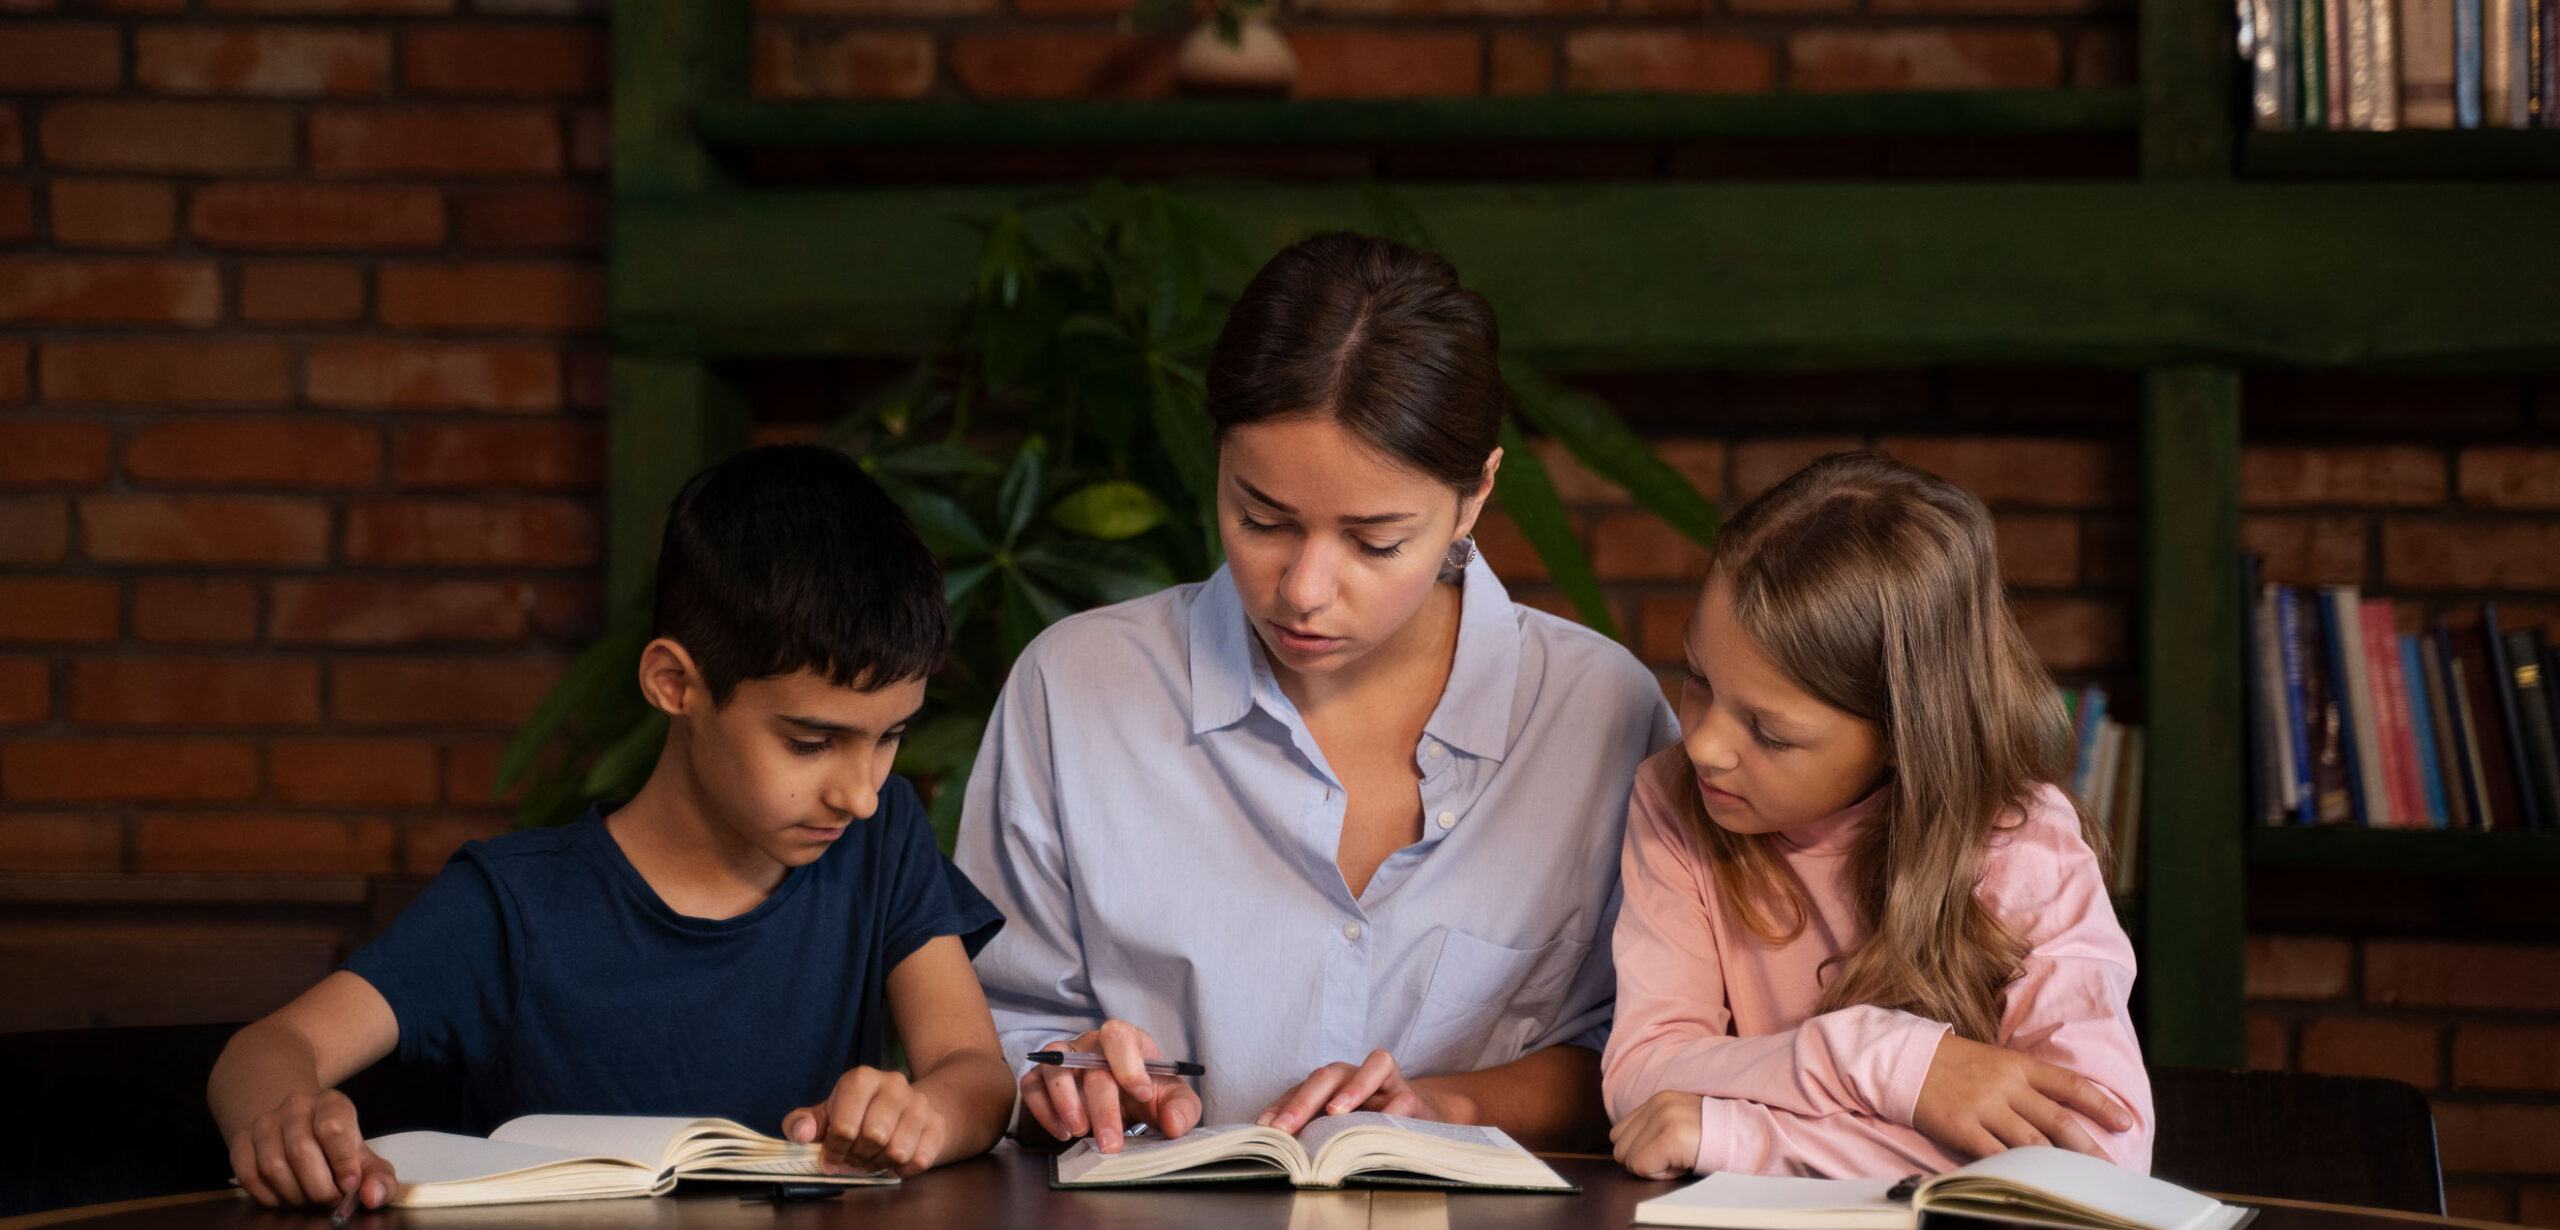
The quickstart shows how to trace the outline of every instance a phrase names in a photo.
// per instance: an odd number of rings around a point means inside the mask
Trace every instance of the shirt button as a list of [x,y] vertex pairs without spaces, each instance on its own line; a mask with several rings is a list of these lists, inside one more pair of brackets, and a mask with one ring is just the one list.
[[1362,937],[1363,931],[1362,927],[1356,922],[1344,923],[1341,930],[1345,939],[1351,941],[1357,941]]
[[1434,742],[1426,746],[1426,755],[1432,759],[1439,759],[1444,757],[1446,748],[1440,743]]
[[1457,818],[1453,812],[1443,811],[1437,817],[1438,826],[1444,830],[1453,828]]

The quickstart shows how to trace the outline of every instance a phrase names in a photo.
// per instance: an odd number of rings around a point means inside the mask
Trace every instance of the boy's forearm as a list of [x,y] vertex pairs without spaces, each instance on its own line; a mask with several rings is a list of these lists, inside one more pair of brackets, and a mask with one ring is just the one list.
[[325,1087],[320,1078],[316,1053],[308,1040],[299,1033],[267,1019],[246,1026],[230,1040],[211,1071],[207,1091],[209,1107],[225,1139],[294,1093],[317,1093]]
[[996,1053],[979,1050],[961,1050],[945,1058],[928,1072],[920,1073],[912,1083],[941,1110],[948,1126],[945,1147],[936,1164],[972,1157],[992,1147],[1005,1130],[1013,1109],[1016,1085],[1010,1069]]

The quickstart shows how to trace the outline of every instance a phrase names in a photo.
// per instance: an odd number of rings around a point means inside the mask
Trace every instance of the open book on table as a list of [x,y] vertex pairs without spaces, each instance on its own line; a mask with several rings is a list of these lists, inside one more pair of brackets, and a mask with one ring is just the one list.
[[1920,1182],[1907,1201],[1893,1196],[1893,1180],[1832,1180],[1717,1173],[1677,1191],[1637,1205],[1636,1224],[1707,1227],[1729,1230],[1911,1230],[1929,1216],[1947,1216],[2075,1230],[2233,1230],[2255,1216],[2256,1210],[2227,1204],[2094,1158],[2056,1148],[2039,1146],[2009,1150]]
[[1317,1117],[1294,1137],[1277,1129],[1249,1124],[1200,1126],[1175,1139],[1151,1136],[1130,1137],[1118,1153],[1101,1153],[1089,1138],[1053,1158],[1053,1187],[1116,1186],[1285,1179],[1299,1188],[1339,1188],[1348,1181],[1384,1185],[1574,1192],[1580,1190],[1496,1128],[1416,1120],[1374,1111]]
[[399,1207],[431,1207],[663,1195],[683,1179],[867,1185],[897,1183],[894,1175],[828,1175],[822,1170],[819,1145],[793,1143],[758,1133],[728,1119],[706,1118],[542,1114],[515,1118],[483,1138],[428,1131],[403,1132],[368,1140],[368,1147],[395,1167],[399,1183],[389,1203]]

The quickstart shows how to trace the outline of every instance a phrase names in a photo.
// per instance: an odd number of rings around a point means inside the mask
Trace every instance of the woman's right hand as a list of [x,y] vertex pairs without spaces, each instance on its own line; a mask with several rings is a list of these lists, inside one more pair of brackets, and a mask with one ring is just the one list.
[[1111,1063],[1109,1069],[1072,1069],[1054,1065],[1034,1065],[1020,1080],[1024,1105],[1035,1120],[1053,1136],[1062,1141],[1091,1133],[1100,1152],[1116,1152],[1122,1147],[1126,1127],[1145,1122],[1166,1137],[1178,1137],[1198,1123],[1202,1110],[1198,1094],[1178,1077],[1152,1075],[1145,1070],[1144,1060],[1164,1058],[1155,1040],[1142,1029],[1115,1018],[1092,1031],[1055,1044],[1053,1049],[1099,1053]]
[[231,1135],[228,1145],[235,1176],[251,1196],[266,1206],[333,1203],[352,1191],[364,1207],[377,1208],[390,1199],[399,1184],[393,1167],[370,1150],[361,1134],[352,1102],[334,1089],[292,1095]]
[[1949,1032],[1939,1042],[1918,1097],[1912,1125],[1947,1149],[1978,1158],[2014,1147],[2048,1144],[2110,1161],[2070,1112],[2076,1111],[2110,1131],[2122,1133],[2134,1127],[2131,1115],[2100,1086],[2080,1074],[2019,1052],[1968,1040]]

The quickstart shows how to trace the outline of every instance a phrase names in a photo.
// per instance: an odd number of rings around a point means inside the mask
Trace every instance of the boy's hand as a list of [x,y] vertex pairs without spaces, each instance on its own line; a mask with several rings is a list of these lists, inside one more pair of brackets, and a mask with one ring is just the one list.
[[1667,1089],[1652,1096],[1627,1117],[1613,1126],[1610,1134],[1614,1157],[1631,1173],[1647,1179],[1666,1179],[1688,1174],[1696,1168],[1700,1145],[1702,1096]]
[[228,1143],[235,1175],[249,1194],[266,1206],[333,1203],[352,1190],[365,1208],[379,1207],[391,1198],[397,1184],[395,1169],[365,1146],[352,1102],[334,1089],[314,1093],[296,1093],[233,1133]]
[[1197,1093],[1179,1077],[1150,1075],[1143,1066],[1147,1059],[1164,1057],[1157,1043],[1143,1029],[1114,1018],[1095,1030],[1056,1044],[1054,1049],[1093,1052],[1107,1056],[1111,1068],[1081,1070],[1034,1064],[1019,1080],[1024,1109],[1051,1135],[1062,1142],[1091,1132],[1098,1151],[1117,1152],[1125,1138],[1124,1124],[1150,1123],[1166,1138],[1179,1137],[1199,1122],[1203,1110]]
[[948,1135],[945,1116],[927,1095],[916,1089],[902,1073],[858,1066],[841,1077],[826,1102],[792,1111],[783,1121],[784,1138],[799,1143],[822,1142],[822,1161],[831,1171],[839,1167],[856,1171],[889,1172],[909,1178],[933,1166],[940,1157]]
[[2130,1114],[2094,1082],[2074,1072],[2015,1051],[1968,1040],[1950,1033],[1940,1041],[1918,1097],[1912,1125],[1947,1149],[1978,1158],[2016,1147],[2049,1144],[2105,1160],[2108,1158],[2070,1113],[2075,1110],[2113,1132],[2129,1131],[2134,1125]]

